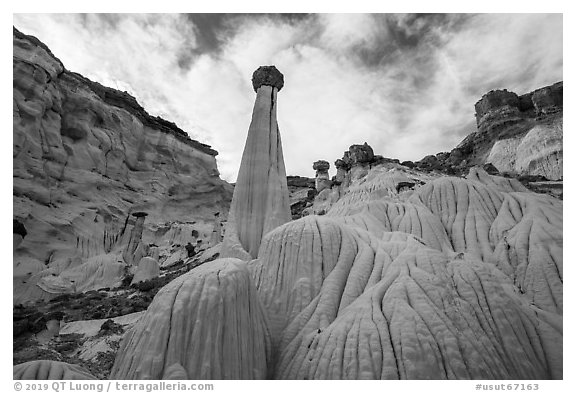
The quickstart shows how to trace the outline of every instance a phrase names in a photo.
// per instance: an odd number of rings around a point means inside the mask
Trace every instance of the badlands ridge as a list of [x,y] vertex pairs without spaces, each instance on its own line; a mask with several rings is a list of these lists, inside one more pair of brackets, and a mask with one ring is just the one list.
[[14,379],[563,379],[562,82],[521,96],[502,90],[489,92],[475,105],[478,129],[453,150],[411,163],[377,156],[368,144],[354,145],[335,163],[336,175],[331,178],[327,161],[311,163],[317,173],[315,180],[286,176],[276,110],[285,78],[273,65],[256,69],[252,79],[256,99],[236,186],[219,179],[213,148],[191,139],[174,124],[149,115],[130,95],[100,85],[66,69],[43,43],[14,29]]

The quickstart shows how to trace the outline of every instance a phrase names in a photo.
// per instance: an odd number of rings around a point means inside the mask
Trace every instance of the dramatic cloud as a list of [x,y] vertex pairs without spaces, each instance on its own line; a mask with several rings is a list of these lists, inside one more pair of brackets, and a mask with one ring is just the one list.
[[562,15],[525,14],[435,15],[332,14],[326,15],[138,15],[18,14],[14,16],[14,25],[25,33],[34,35],[47,44],[68,68],[106,85],[130,92],[151,113],[175,122],[195,139],[210,144],[219,151],[218,162],[223,177],[231,182],[235,180],[250,119],[254,96],[250,80],[252,72],[260,65],[275,64],[285,75],[286,85],[279,95],[278,121],[283,140],[286,166],[289,174],[313,176],[312,162],[319,159],[334,161],[352,144],[368,142],[378,154],[393,158],[417,160],[428,154],[450,150],[468,133],[475,129],[473,104],[486,92],[495,88],[506,88],[520,94],[562,79]]

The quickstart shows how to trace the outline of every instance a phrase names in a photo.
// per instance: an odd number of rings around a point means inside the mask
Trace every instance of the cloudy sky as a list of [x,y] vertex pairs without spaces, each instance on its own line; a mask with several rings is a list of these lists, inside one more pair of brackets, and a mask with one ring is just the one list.
[[429,154],[451,150],[469,133],[475,130],[474,103],[489,89],[505,88],[521,94],[563,79],[562,14],[326,14],[93,14],[14,14],[14,25],[24,33],[34,35],[47,44],[67,68],[108,86],[124,90],[135,96],[148,112],[174,122],[194,139],[212,145],[219,153],[217,160],[223,179],[235,181],[255,97],[250,81],[252,73],[258,66],[274,64],[285,75],[285,86],[278,96],[278,119],[288,174],[313,177],[312,162],[321,159],[333,162],[352,144],[370,143],[376,154],[403,160],[417,160]]

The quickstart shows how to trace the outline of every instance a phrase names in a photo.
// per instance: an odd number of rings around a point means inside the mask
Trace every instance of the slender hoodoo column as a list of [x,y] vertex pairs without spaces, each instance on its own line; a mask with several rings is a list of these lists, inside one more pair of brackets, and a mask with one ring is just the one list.
[[347,174],[350,169],[351,165],[342,159],[337,159],[335,162],[335,167],[336,165],[337,172],[334,179],[336,184],[339,185],[343,183],[344,183]]
[[273,66],[261,66],[254,73],[252,79],[253,87],[257,94],[240,168],[229,213],[227,228],[224,238],[222,253],[222,257],[235,257],[246,260],[252,259],[257,257],[262,237],[271,230],[291,220],[287,182],[280,136],[276,116],[277,93],[284,85],[283,75]]
[[218,212],[214,214],[215,219],[213,228],[210,240],[210,246],[212,247],[216,245],[222,241],[222,228],[220,214],[219,212]]
[[131,264],[137,264],[143,255],[135,255],[143,252],[137,253],[138,246],[141,246],[141,241],[145,218],[148,214],[144,212],[135,212],[131,215],[135,217],[134,226],[130,235],[129,241],[124,252],[123,257],[126,263]]
[[327,188],[330,188],[331,184],[328,171],[330,166],[329,162],[322,160],[320,160],[313,163],[313,169],[316,170],[315,185],[317,192],[320,192]]

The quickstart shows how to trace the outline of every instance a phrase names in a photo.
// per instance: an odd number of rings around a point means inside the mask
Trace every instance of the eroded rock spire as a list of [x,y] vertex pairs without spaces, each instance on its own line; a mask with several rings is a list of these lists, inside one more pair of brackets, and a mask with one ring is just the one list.
[[291,220],[287,183],[280,136],[276,117],[277,93],[284,85],[283,75],[273,66],[261,66],[253,73],[252,82],[257,95],[239,172],[230,209],[228,223],[222,251],[223,256],[232,256],[247,260],[256,258],[262,237],[271,230]]
[[124,250],[123,257],[126,263],[133,265],[137,265],[139,261],[146,253],[143,249],[143,245],[141,242],[144,225],[145,218],[148,214],[144,212],[135,212],[131,215],[135,217],[135,221],[134,226],[131,232],[128,244]]
[[320,192],[327,188],[330,188],[331,183],[328,171],[331,165],[326,161],[320,160],[313,163],[313,169],[316,170],[315,185],[317,192]]

